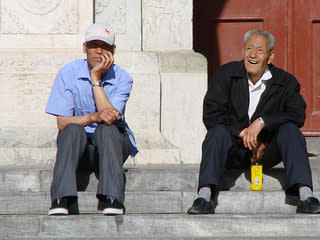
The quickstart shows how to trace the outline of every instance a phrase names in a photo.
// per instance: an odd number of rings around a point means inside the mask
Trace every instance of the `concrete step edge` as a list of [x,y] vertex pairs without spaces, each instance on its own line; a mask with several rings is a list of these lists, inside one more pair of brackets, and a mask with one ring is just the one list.
[[[218,202],[216,209],[216,213],[244,214],[249,213],[289,213],[294,214],[296,210],[296,206],[287,204],[287,199],[284,193],[280,191],[268,192],[240,192],[228,191],[219,193]],[[128,213],[162,214],[167,213],[186,213],[189,208],[197,197],[196,192],[162,191],[157,191],[153,192],[126,192],[125,205]],[[9,193],[5,195],[0,195],[0,214],[46,214],[51,204],[49,193]],[[79,208],[81,213],[100,213],[97,209],[97,205],[96,192],[79,192]],[[315,192],[316,197],[320,197],[320,192]]]
[[9,237],[35,237],[50,238],[59,237],[59,239],[67,238],[72,238],[85,239],[86,237],[95,238],[141,238],[148,236],[155,238],[192,238],[225,237],[251,238],[258,237],[292,237],[305,239],[304,237],[320,237],[320,215],[306,215],[272,214],[236,215],[223,214],[195,216],[191,216],[184,214],[138,215],[134,214],[128,214],[123,216],[109,217],[98,215],[87,215],[60,217],[36,216],[0,216],[0,232]]
[[[190,166],[186,166],[179,168],[174,166],[170,170],[168,164],[163,169],[155,167],[133,168],[129,168],[126,172],[126,191],[158,191],[162,190],[167,191],[197,191],[198,177],[199,168],[194,165]],[[0,169],[0,193],[16,191],[37,192],[47,192],[50,188],[52,177],[52,170],[30,169]],[[221,188],[239,191],[250,190],[250,174],[249,170],[244,171],[236,170],[229,170],[225,175],[221,182]],[[263,188],[267,191],[282,190],[285,188],[284,177],[284,168],[274,168],[263,172]],[[97,188],[97,180],[92,173],[89,182],[82,183],[82,189],[89,191],[95,191]],[[312,168],[313,183],[315,192],[320,190],[320,169],[316,168]]]

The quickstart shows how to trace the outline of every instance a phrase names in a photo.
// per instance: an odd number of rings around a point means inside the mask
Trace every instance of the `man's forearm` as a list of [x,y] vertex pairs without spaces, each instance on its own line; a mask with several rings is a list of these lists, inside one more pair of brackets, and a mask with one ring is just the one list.
[[87,126],[95,122],[96,122],[95,115],[95,113],[91,113],[93,114],[89,114],[82,116],[58,116],[57,119],[57,125],[59,130],[63,130],[68,124],[73,123],[79,124],[83,126]]
[[95,102],[97,107],[98,111],[100,111],[106,108],[114,108],[114,107],[109,100],[104,91],[104,88],[102,87],[93,87],[93,90]]

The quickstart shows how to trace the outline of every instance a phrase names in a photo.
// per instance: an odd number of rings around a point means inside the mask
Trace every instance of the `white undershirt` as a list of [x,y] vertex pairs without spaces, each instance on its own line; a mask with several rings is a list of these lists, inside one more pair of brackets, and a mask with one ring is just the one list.
[[249,103],[248,114],[250,120],[252,116],[255,111],[258,104],[261,96],[264,91],[265,90],[267,81],[272,78],[272,75],[268,67],[268,65],[264,73],[260,79],[254,85],[251,81],[247,73],[248,78],[249,90]]

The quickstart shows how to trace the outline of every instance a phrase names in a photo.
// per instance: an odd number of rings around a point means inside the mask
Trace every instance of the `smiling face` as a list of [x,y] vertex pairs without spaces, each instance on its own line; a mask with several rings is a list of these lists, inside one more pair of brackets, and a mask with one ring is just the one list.
[[255,84],[262,76],[267,66],[267,64],[271,63],[274,57],[274,53],[273,50],[269,51],[269,44],[268,40],[265,36],[261,35],[251,35],[245,44],[243,51],[244,66],[249,76],[251,81]]

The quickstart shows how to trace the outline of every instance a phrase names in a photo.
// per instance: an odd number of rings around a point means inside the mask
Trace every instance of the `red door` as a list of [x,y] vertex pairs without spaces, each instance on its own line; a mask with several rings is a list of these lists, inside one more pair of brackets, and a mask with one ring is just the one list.
[[275,47],[275,59],[273,63],[277,66],[286,70],[296,76],[302,87],[302,93],[307,103],[307,117],[303,131],[305,135],[320,135],[320,82],[316,80],[320,78],[320,34],[320,0],[208,0],[194,0],[194,50],[200,52],[206,56],[208,60],[208,78],[210,79],[218,66],[227,62],[242,59],[243,37],[244,33],[251,29],[263,29],[270,32],[274,35],[276,40]]
[[305,135],[320,135],[320,58],[320,0],[295,0],[293,1],[289,1],[289,48],[289,71],[294,74],[302,85],[302,94],[307,103],[307,119],[304,126],[303,131]]

